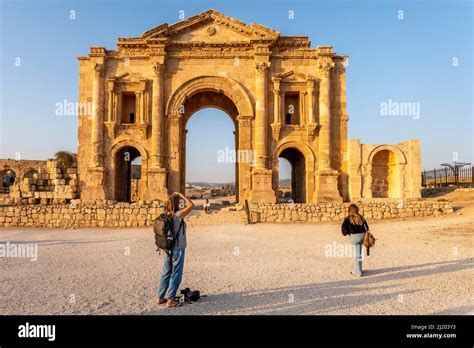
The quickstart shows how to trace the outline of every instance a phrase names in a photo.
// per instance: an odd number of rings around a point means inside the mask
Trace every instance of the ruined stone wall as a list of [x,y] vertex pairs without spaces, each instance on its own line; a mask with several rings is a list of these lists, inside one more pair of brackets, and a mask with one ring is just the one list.
[[152,224],[154,218],[163,212],[163,208],[159,202],[116,203],[109,201],[94,201],[90,202],[78,200],[74,200],[68,205],[42,205],[0,206],[0,227],[10,227],[14,226],[29,227],[128,227],[148,226]]
[[[75,199],[68,205],[42,205],[0,206],[0,227],[61,227],[65,228],[76,227],[127,227],[150,226],[155,218],[164,211],[164,203],[157,201],[141,201],[134,203],[127,203],[111,201],[84,201]],[[258,203],[250,205],[250,213],[252,222],[314,222],[333,221],[342,222],[347,214],[348,203],[284,204]],[[407,202],[373,201],[358,204],[364,218],[377,220],[393,218],[438,216],[452,213],[453,209],[450,202],[421,201]],[[243,208],[239,204],[240,210],[243,215]]]
[[[251,217],[253,222],[311,222],[338,221],[342,222],[347,215],[349,203],[286,204],[278,204],[260,203],[260,204],[250,204]],[[453,209],[450,202],[417,201],[409,202],[381,201],[379,202],[373,201],[358,204],[361,214],[367,219],[374,219],[379,220],[393,218],[416,217],[438,216],[452,213]]]
[[[76,198],[77,192],[77,167],[75,162],[68,168],[62,168],[57,161],[53,159],[49,159],[45,161],[25,160],[9,160],[0,160],[0,169],[3,173],[7,170],[13,170],[16,174],[16,178],[14,184],[9,187],[9,193],[1,196],[0,204],[16,204],[20,203],[24,204],[51,203],[66,203],[68,200]],[[34,171],[35,175],[31,175]]]
[[5,159],[0,159],[0,172],[5,172],[3,171],[11,170],[15,172],[17,180],[24,177],[29,171],[34,170],[38,170],[41,168],[46,168],[46,161],[42,160],[27,160]]

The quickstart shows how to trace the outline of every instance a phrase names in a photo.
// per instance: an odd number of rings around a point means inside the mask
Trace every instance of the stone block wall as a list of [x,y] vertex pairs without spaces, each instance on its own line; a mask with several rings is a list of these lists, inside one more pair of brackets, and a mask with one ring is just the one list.
[[[22,205],[0,206],[0,227],[59,227],[63,228],[80,227],[127,227],[150,226],[155,218],[164,211],[164,203],[157,201],[141,201],[133,203],[125,203],[106,200],[88,201],[75,199],[69,204],[47,205],[42,204],[34,205]],[[333,221],[342,222],[347,214],[348,203],[284,204],[258,203],[250,205],[250,214],[252,222],[316,222]],[[403,202],[383,201],[377,202],[376,201],[358,203],[360,209],[365,218],[378,220],[394,218],[439,216],[452,213],[453,209],[450,202],[438,201],[423,201]]]
[[52,159],[46,161],[14,160],[0,160],[0,168],[7,168],[15,171],[16,175],[15,183],[10,187],[10,191],[8,197],[2,197],[1,204],[31,204],[44,203],[63,204],[77,197],[78,184],[77,177],[77,164],[73,163],[69,168],[62,168],[56,160]]
[[0,206],[0,227],[11,227],[15,226],[26,227],[60,227],[64,228],[77,227],[134,227],[151,225],[154,219],[163,212],[164,206],[158,201],[151,202],[123,203],[118,203],[111,201],[90,201],[72,200],[69,205],[41,205]]
[[[330,203],[300,204],[296,203],[290,204],[277,204],[261,203],[250,205],[251,218],[253,222],[307,222],[342,221],[347,215],[348,207],[350,203]],[[405,202],[385,201],[372,201],[358,204],[361,214],[367,219],[375,219],[377,220],[395,218],[438,216],[452,213],[453,209],[450,202],[422,201]]]

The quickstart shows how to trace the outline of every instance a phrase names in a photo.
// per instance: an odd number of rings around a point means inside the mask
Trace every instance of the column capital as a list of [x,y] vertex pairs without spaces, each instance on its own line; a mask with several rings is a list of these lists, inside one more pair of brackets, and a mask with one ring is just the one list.
[[318,60],[318,68],[319,76],[323,78],[327,78],[330,76],[330,72],[331,70],[335,65],[332,59],[332,58],[324,56],[325,57],[320,57]]
[[280,83],[281,79],[279,78],[272,77],[273,85],[273,91],[275,95],[279,95],[281,91],[280,87]]
[[164,70],[164,64],[165,63],[155,62],[152,64],[153,72],[154,77],[161,77]]
[[257,75],[258,76],[262,77],[265,76],[267,70],[268,70],[271,65],[271,63],[269,62],[256,62],[255,64]]
[[104,64],[95,63],[93,69],[94,67],[94,77],[98,79],[103,77],[105,72],[105,68]]

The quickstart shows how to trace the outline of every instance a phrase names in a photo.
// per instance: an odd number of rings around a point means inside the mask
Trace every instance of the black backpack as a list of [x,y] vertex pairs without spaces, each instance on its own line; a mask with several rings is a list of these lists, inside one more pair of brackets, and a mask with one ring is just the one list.
[[157,247],[157,251],[164,251],[169,257],[178,239],[180,230],[182,229],[184,224],[184,220],[182,218],[179,228],[178,232],[175,237],[173,228],[174,222],[173,217],[167,214],[163,213],[156,218],[153,222],[153,227],[155,238],[155,243]]
[[173,217],[167,214],[163,213],[156,218],[153,222],[153,227],[155,238],[155,243],[157,247],[157,251],[161,250],[168,254],[171,252],[174,246],[175,242],[173,231]]
[[190,288],[185,288],[180,290],[180,294],[184,299],[184,301],[189,303],[198,301],[201,297],[207,297],[207,295],[202,295],[201,296],[200,291],[197,290],[191,291]]

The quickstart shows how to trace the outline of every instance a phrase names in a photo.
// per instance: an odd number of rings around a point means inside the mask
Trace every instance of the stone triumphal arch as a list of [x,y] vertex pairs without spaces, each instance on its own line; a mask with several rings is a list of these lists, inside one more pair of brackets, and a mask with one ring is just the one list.
[[[258,24],[247,24],[212,10],[203,13],[172,25],[162,24],[145,32],[139,37],[119,38],[116,51],[94,45],[87,56],[79,57],[79,103],[92,103],[92,114],[79,114],[78,168],[80,196],[84,199],[111,199],[125,201],[130,199],[130,187],[128,182],[134,174],[140,177],[139,200],[164,200],[170,192],[184,190],[186,122],[195,112],[206,107],[215,107],[225,112],[234,121],[236,150],[252,153],[251,159],[236,163],[236,183],[238,200],[254,202],[275,202],[278,189],[278,158],[286,158],[292,165],[292,186],[296,202],[351,201],[362,199],[392,198],[403,199],[420,197],[420,141],[412,140],[393,145],[361,144],[359,139],[347,140],[346,83],[345,56],[336,54],[329,45],[312,48],[306,36],[284,36],[274,30]],[[140,173],[133,173],[131,163],[138,158],[141,162]]]

